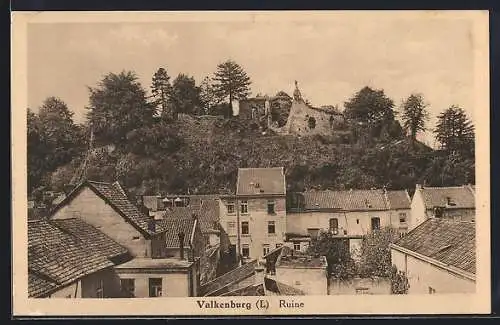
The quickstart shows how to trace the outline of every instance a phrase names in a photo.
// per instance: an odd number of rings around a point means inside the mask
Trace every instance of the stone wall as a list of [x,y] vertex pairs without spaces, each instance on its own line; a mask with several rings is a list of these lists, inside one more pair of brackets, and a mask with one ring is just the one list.
[[343,115],[330,113],[325,110],[311,107],[302,101],[294,101],[290,110],[290,113],[286,124],[284,127],[284,131],[289,134],[304,135],[330,135],[335,125],[343,120]]

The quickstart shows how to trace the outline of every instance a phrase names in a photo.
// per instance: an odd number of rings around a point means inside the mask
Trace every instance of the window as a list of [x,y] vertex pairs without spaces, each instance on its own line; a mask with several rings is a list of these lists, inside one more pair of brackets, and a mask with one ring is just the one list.
[[122,293],[124,297],[130,298],[135,297],[135,281],[134,279],[130,279],[126,278],[128,279],[120,279],[120,284]]
[[243,244],[242,247],[242,256],[246,258],[248,258],[250,256],[249,245],[247,244]]
[[307,231],[311,238],[314,239],[318,237],[319,233],[319,229],[317,228],[308,228]]
[[331,218],[329,221],[330,232],[331,231],[335,232],[338,231],[338,219],[336,218]]
[[371,229],[374,230],[379,230],[380,228],[380,218],[378,217],[375,217],[371,218]]
[[263,244],[263,256],[267,255],[269,253],[270,249],[270,245],[268,244]]
[[278,243],[276,244],[276,248],[278,248],[282,246],[284,244]]
[[275,234],[275,221],[268,221],[268,234]]
[[243,221],[241,224],[241,233],[244,234],[249,234],[249,222],[247,221]]
[[152,297],[161,297],[162,295],[162,279],[160,278],[149,278],[149,296]]
[[400,223],[406,223],[406,213],[399,213],[399,219]]
[[301,246],[300,243],[294,243],[294,250],[299,251],[301,250]]
[[230,221],[228,222],[227,223],[227,228],[228,234],[235,234],[236,232],[235,230],[236,226],[236,222]]
[[269,202],[268,200],[267,206],[267,210],[268,214],[274,215],[275,213],[275,202],[270,200]]
[[230,214],[234,214],[235,212],[235,206],[234,202],[228,202],[227,205],[227,213]]
[[140,239],[140,237],[138,236],[133,236],[133,240],[136,241]]
[[96,297],[99,298],[104,298],[104,284],[102,279],[99,279],[97,282],[96,293]]
[[241,201],[240,210],[242,214],[247,214],[248,212],[248,201]]
[[428,287],[428,290],[429,294],[435,294],[436,292],[437,291],[433,288],[432,287]]
[[356,219],[356,223],[359,224],[359,219]]

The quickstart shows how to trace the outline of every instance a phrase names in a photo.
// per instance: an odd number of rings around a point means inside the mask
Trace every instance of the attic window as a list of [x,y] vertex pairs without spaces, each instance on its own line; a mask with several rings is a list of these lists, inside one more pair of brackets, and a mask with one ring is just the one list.
[[447,203],[447,205],[451,206],[455,206],[456,205],[455,202],[454,203],[451,197],[446,197]]

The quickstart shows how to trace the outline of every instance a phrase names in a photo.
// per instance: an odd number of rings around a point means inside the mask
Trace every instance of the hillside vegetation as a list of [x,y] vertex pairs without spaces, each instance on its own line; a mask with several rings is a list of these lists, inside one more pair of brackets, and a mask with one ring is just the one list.
[[[410,97],[403,118],[403,127],[395,118],[394,104],[382,91],[364,87],[344,104],[345,124],[334,128],[330,135],[301,137],[275,134],[270,130],[264,130],[257,122],[231,117],[223,100],[209,102],[197,97],[197,89],[193,80],[183,75],[173,85],[174,90],[164,89],[175,94],[175,101],[149,101],[134,73],[109,74],[90,94],[90,103],[86,124],[74,125],[71,112],[64,102],[54,97],[47,98],[37,113],[28,110],[28,185],[30,192],[44,189],[61,190],[68,184],[83,160],[88,148],[90,129],[95,131],[94,149],[87,166],[87,178],[104,181],[120,180],[131,192],[139,194],[174,193],[216,193],[234,190],[238,167],[284,167],[289,191],[312,189],[387,188],[412,190],[417,182],[437,186],[444,186],[474,183],[475,175],[473,127],[460,107],[452,106],[441,114],[435,131],[443,149],[434,150],[417,141],[414,135],[424,129],[425,106],[420,97]],[[162,108],[160,115],[154,114],[157,104]]]

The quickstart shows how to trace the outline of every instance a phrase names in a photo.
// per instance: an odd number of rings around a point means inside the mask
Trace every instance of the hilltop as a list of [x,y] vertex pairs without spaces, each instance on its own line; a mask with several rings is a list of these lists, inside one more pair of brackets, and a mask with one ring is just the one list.
[[[277,135],[270,132],[263,134],[256,125],[235,118],[225,119],[221,117],[180,115],[178,120],[167,124],[159,122],[146,131],[138,130],[129,134],[127,143],[104,146],[108,150],[96,150],[99,154],[92,155],[88,170],[88,178],[109,181],[119,179],[134,193],[151,194],[159,191],[164,192],[216,193],[222,191],[233,190],[238,168],[284,166],[289,190],[318,189],[369,188],[385,186],[389,188],[413,188],[415,183],[424,181],[439,154],[423,144],[417,144],[413,149],[406,138],[376,141],[372,144],[363,144],[353,140],[351,133],[346,131],[332,132],[331,136],[307,136]],[[52,188],[60,189],[69,179],[83,158],[78,157],[69,164],[59,168],[51,175]]]

